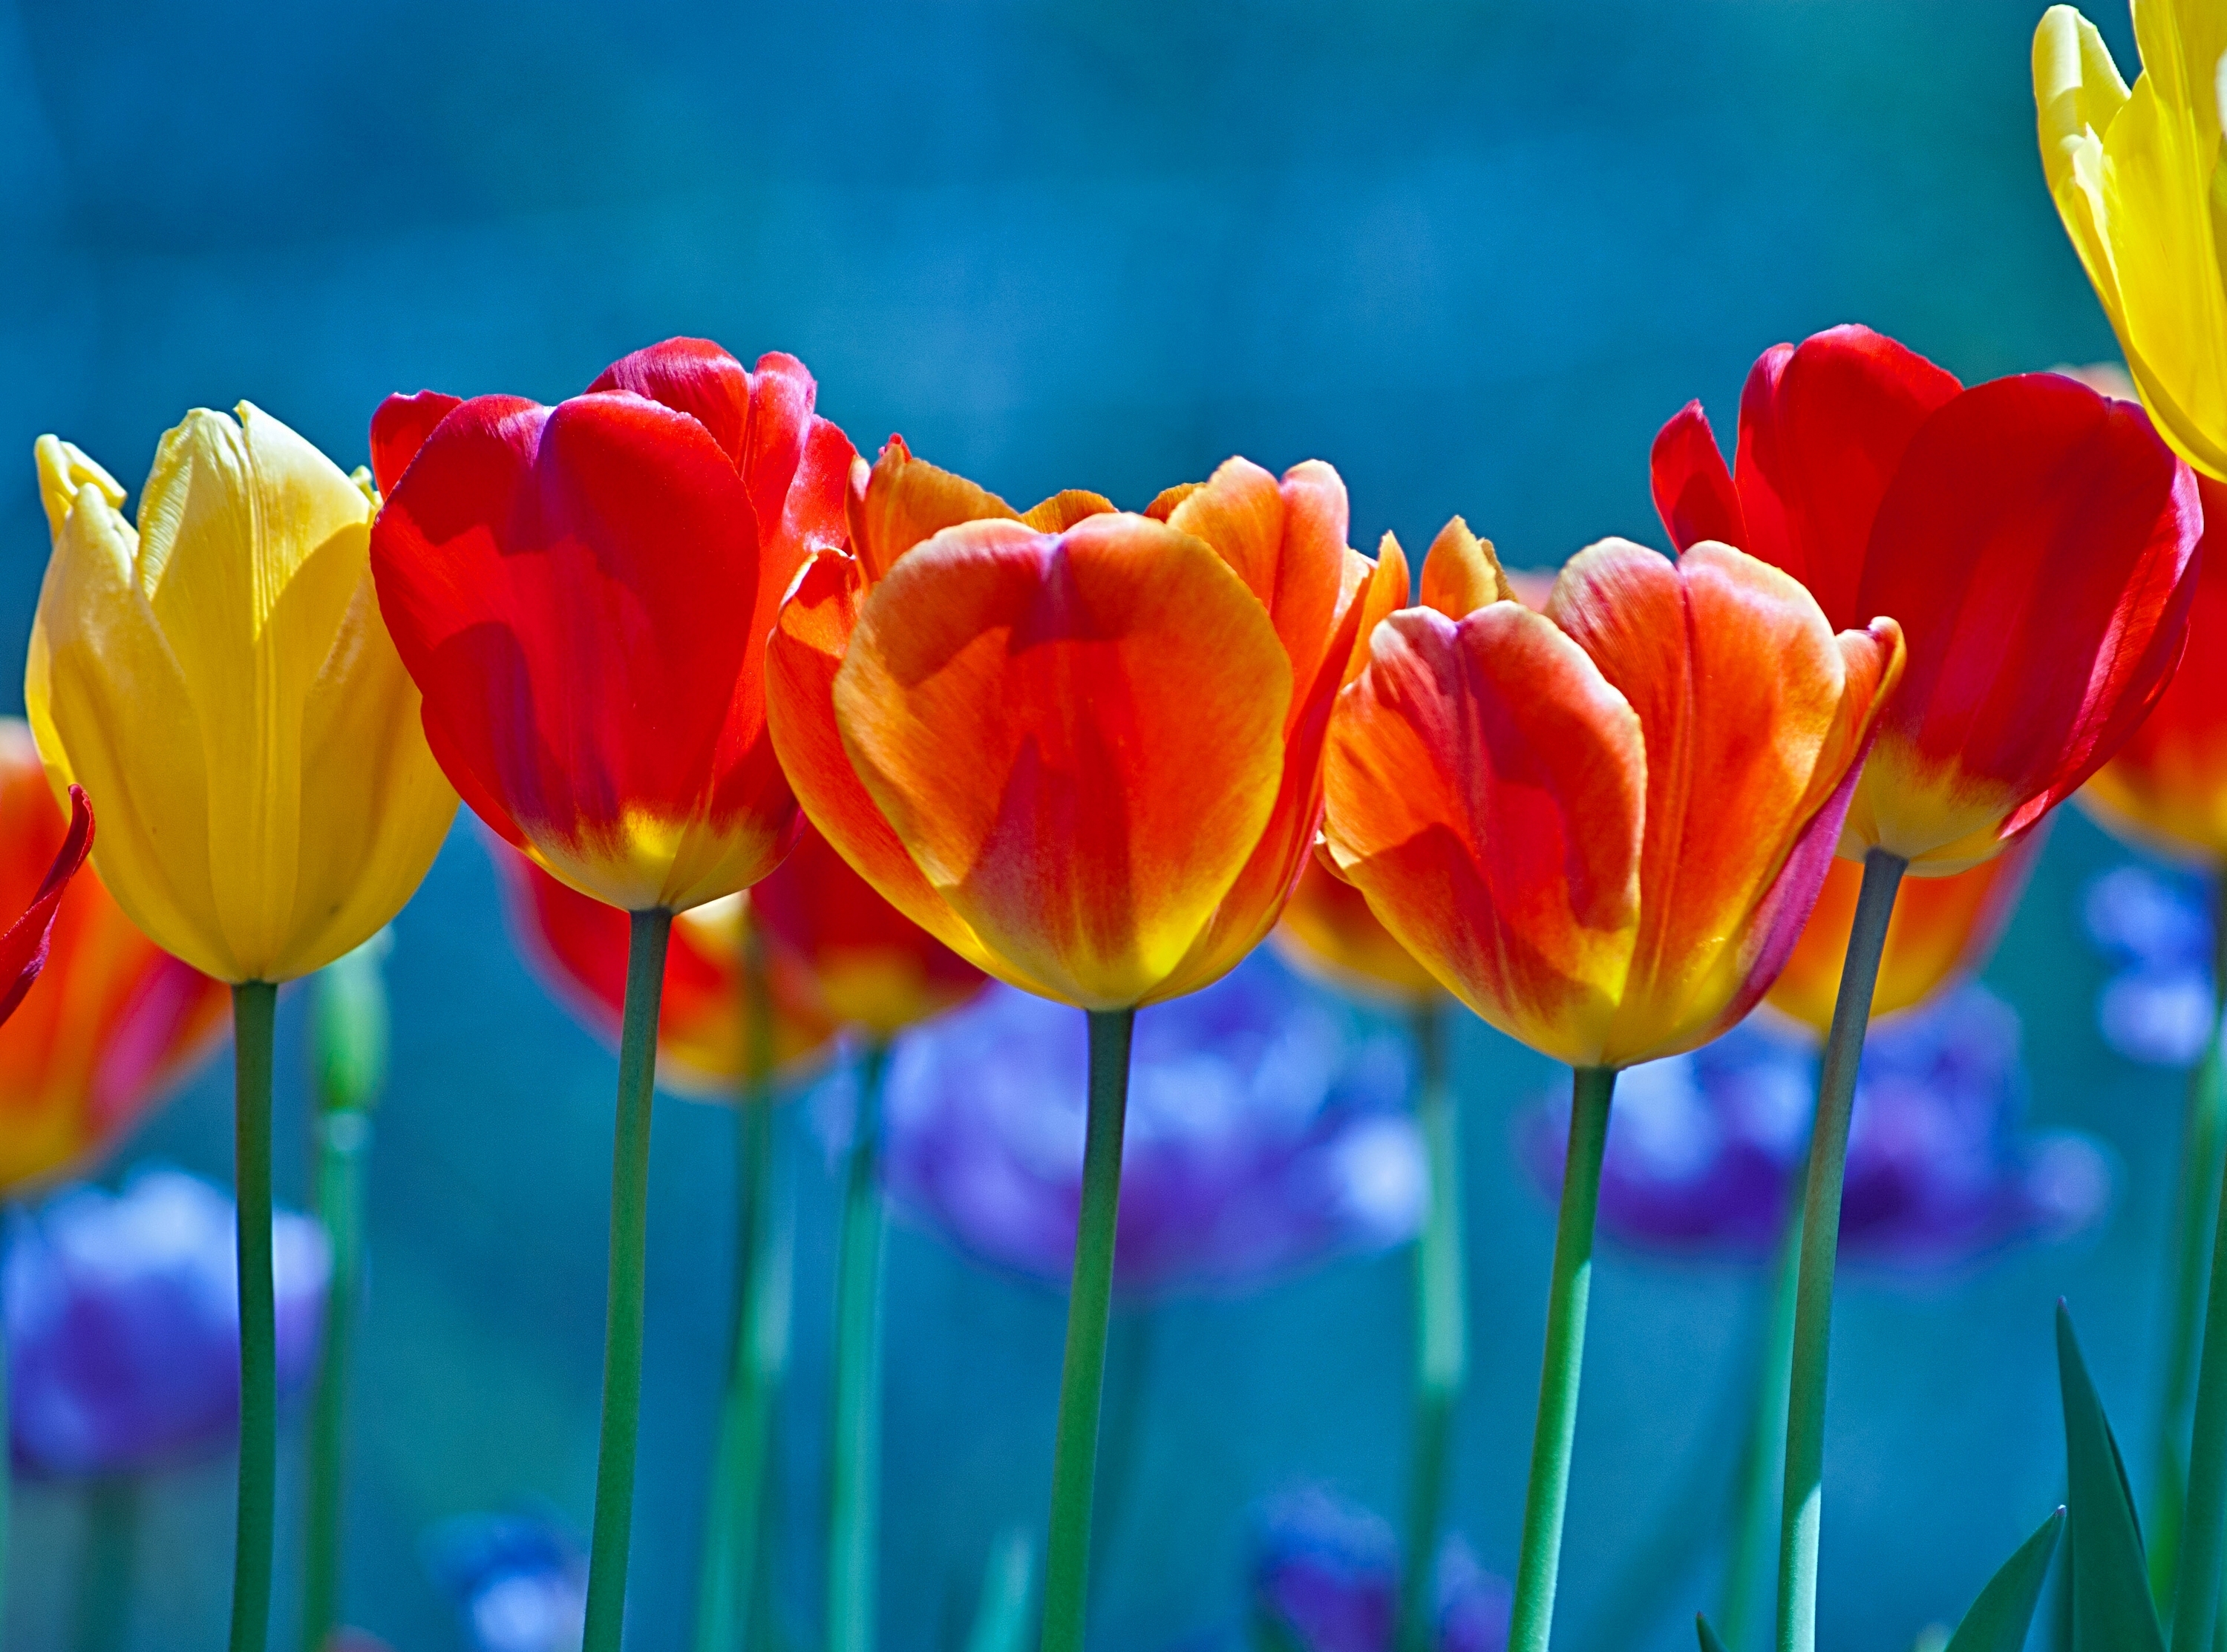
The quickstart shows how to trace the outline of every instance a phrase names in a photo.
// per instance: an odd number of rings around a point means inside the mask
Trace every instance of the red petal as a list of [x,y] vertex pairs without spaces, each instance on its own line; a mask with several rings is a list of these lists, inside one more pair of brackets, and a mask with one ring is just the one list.
[[448,412],[462,403],[458,397],[429,390],[409,395],[390,394],[373,415],[369,433],[370,455],[374,480],[382,495],[391,494],[420,447]]
[[20,1004],[45,965],[51,928],[65,889],[86,859],[94,835],[94,818],[89,800],[82,788],[73,784],[68,789],[72,819],[64,840],[29,907],[0,937],[0,1021],[4,1021]]
[[1735,475],[1746,539],[1738,547],[1790,572],[1809,587],[1835,630],[1860,627],[1883,609],[1864,607],[1856,599],[1874,515],[1918,428],[1961,388],[1953,376],[1892,340],[1862,327],[1844,326],[1815,335],[1797,348],[1777,346],[1757,362],[1743,394]]
[[732,355],[713,341],[685,337],[670,339],[624,356],[607,368],[589,387],[589,392],[629,392],[692,417],[701,424],[738,469],[742,466],[752,402],[751,378]]
[[1715,540],[1745,549],[1747,533],[1732,473],[1726,464],[1700,401],[1691,401],[1661,429],[1650,451],[1650,473],[1654,501],[1675,547],[1681,552],[1703,540]]

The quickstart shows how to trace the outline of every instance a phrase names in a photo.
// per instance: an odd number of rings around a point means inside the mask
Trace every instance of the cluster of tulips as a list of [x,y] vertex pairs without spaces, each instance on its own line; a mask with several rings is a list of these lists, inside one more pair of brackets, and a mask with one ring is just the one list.
[[[1132,511],[1075,489],[1022,510],[890,440],[870,463],[826,417],[802,363],[679,338],[629,354],[554,408],[511,396],[395,395],[370,420],[370,469],[350,476],[266,412],[195,411],[163,438],[137,507],[93,457],[50,436],[35,450],[53,545],[25,671],[29,732],[60,811],[31,809],[52,864],[0,948],[0,1015],[23,1003],[42,962],[105,924],[109,980],[72,971],[73,1016],[110,1048],[78,1051],[74,1109],[25,1107],[0,1146],[13,1185],[70,1161],[209,1034],[229,985],[235,1049],[241,1428],[232,1647],[265,1644],[272,1560],[275,1411],[270,1110],[275,992],[371,944],[424,877],[461,799],[501,843],[517,912],[563,987],[619,1040],[603,1411],[584,1617],[589,1652],[620,1645],[637,1433],[651,1105],[657,1078],[763,1099],[775,1075],[849,1028],[866,1050],[843,1217],[827,1644],[865,1649],[876,1611],[875,1100],[890,1039],[996,979],[1088,1017],[1088,1113],[1043,1591],[1043,1652],[1081,1648],[1133,1022],[1139,1009],[1209,987],[1289,919],[1293,944],[1424,1005],[1443,995],[1573,1072],[1541,1388],[1508,1644],[1548,1645],[1573,1442],[1604,1150],[1619,1073],[1709,1044],[1771,994],[1828,1031],[1795,1236],[1777,1600],[1781,1652],[1815,1647],[1828,1332],[1852,1105],[1868,1017],[1926,996],[1988,924],[2052,809],[2083,787],[2136,831],[2227,858],[2227,574],[2198,557],[2207,520],[2227,520],[2227,286],[2217,234],[2224,17],[2200,0],[2141,0],[2143,76],[2129,92],[2089,24],[2058,7],[2037,35],[2034,74],[2050,188],[2116,328],[2141,405],[2052,373],[1969,386],[1891,339],[1847,326],[1766,352],[1748,378],[1730,464],[1697,403],[1671,418],[1652,448],[1652,488],[1675,556],[1616,539],[1586,547],[1539,590],[1456,518],[1413,571],[1395,539],[1358,552],[1339,475],[1315,460],[1276,475],[1240,457]],[[770,1407],[763,1352],[778,1333],[763,1107],[742,1107],[742,1298],[705,1556],[705,1645],[743,1634]],[[2064,1336],[2076,1647],[2163,1645],[2124,1478],[2068,1329]],[[2227,1270],[2214,1269],[2193,1379],[2194,1413],[2163,1602],[2179,1652],[2211,1646],[2227,1555]],[[1426,1013],[1420,1111],[1431,1179],[1419,1255],[1424,1539],[1461,1363],[1461,1247],[1442,1029]],[[2061,1514],[1988,1586],[1958,1634],[1958,1651],[2022,1644]],[[1421,1646],[1423,1556],[1411,1554],[1401,1642]],[[2192,1145],[2188,1222],[2203,1223],[2205,1158]],[[89,851],[99,895],[62,903]]]

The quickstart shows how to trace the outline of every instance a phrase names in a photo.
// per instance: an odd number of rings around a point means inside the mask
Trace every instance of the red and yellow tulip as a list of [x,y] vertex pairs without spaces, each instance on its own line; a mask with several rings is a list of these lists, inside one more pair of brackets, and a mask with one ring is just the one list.
[[1272,928],[1309,852],[1321,813],[1320,752],[1332,702],[1374,618],[1405,596],[1405,580],[1348,548],[1346,493],[1331,468],[1310,461],[1278,479],[1244,460],[1230,460],[1206,483],[1167,491],[1143,516],[1117,512],[1096,494],[1062,493],[1024,513],[890,443],[874,466],[853,471],[849,550],[820,552],[784,603],[767,660],[773,742],[806,812],[838,852],[901,912],[978,967],[1024,988],[1090,1010],[1119,1010],[1196,991],[1234,966]]
[[389,495],[371,540],[380,605],[404,660],[424,696],[424,730],[443,769],[482,820],[566,884],[630,910],[682,910],[743,889],[771,871],[795,839],[797,808],[765,733],[762,653],[782,593],[814,550],[841,544],[851,443],[814,410],[815,383],[794,358],[768,354],[752,373],[714,344],[674,339],[618,360],[584,393],[550,409],[514,397],[392,397],[373,421],[373,452]]
[[1420,606],[1396,612],[1374,633],[1369,666],[1341,697],[1328,742],[1326,845],[1385,927],[1441,984],[1494,1026],[1576,1068],[1618,1068],[1698,1046],[1736,1021],[1767,989],[1806,918],[1841,829],[1857,765],[1903,662],[1900,635],[1892,618],[1835,635],[1812,596],[1790,577],[1724,545],[1697,544],[1678,563],[1620,539],[1595,544],[1565,565],[1541,614],[1513,598],[1480,542],[1449,533],[1433,545],[1422,584],[1464,612]]
[[1753,368],[1742,399],[1736,467],[1727,469],[1698,403],[1689,404],[1659,435],[1653,451],[1656,501],[1676,545],[1717,539],[1801,579],[1835,626],[1886,613],[1902,623],[1910,660],[1848,811],[1841,852],[1854,857],[1882,847],[1924,876],[1955,872],[2000,852],[2094,774],[2126,742],[2165,689],[2180,654],[2196,583],[2195,550],[2201,519],[2195,477],[2154,432],[2143,411],[2058,373],[2028,374],[1970,387],[1891,340],[1854,326],[1769,350]]
[[1435,999],[1441,991],[1436,979],[1377,920],[1362,892],[1327,869],[1318,857],[1311,857],[1270,940],[1280,955],[1303,972],[1357,997],[1414,1004]]

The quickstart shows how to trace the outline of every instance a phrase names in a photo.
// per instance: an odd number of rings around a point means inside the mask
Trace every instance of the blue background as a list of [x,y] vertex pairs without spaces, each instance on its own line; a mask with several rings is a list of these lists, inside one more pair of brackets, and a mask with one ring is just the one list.
[[[0,657],[19,658],[47,551],[29,456],[40,431],[67,435],[137,488],[160,433],[189,405],[253,399],[351,466],[380,397],[424,386],[560,398],[625,350],[676,332],[800,354],[820,378],[821,407],[870,450],[886,433],[1018,500],[1086,485],[1133,506],[1240,451],[1273,467],[1325,456],[1350,484],[1356,545],[1393,528],[1413,550],[1458,509],[1515,564],[1548,564],[1611,532],[1662,543],[1644,488],[1647,442],[1694,394],[1729,428],[1745,368],[1771,342],[1861,318],[1972,379],[2110,355],[2113,343],[2042,188],[2026,65],[2037,0],[1607,0],[1475,5],[978,0],[769,7],[678,3],[0,0]],[[418,1556],[424,1528],[450,1513],[538,1497],[584,1528],[593,1476],[613,1061],[545,997],[514,959],[476,834],[461,827],[396,931],[396,1060],[373,1175],[373,1284],[359,1385],[349,1615],[409,1652],[458,1644]],[[2096,1129],[2123,1158],[2121,1203],[2097,1239],[1924,1283],[1850,1280],[1835,1327],[1822,1644],[1895,1648],[1962,1606],[2058,1493],[2051,1303],[2069,1295],[2141,1477],[2179,1084],[2105,1054],[2090,1014],[2099,972],[2073,925],[2079,880],[2122,852],[2068,819],[1990,977],[2026,1011],[2037,1121]],[[1137,1478],[1103,1551],[1097,1645],[1149,1649],[1233,1617],[1247,1502],[1292,1477],[1325,1476],[1388,1515],[1401,1499],[1410,1326],[1406,1257],[1339,1265],[1251,1298],[1162,1310],[1143,1376]],[[1041,1516],[1063,1304],[900,1228],[890,1251],[884,1642],[894,1652],[950,1645],[994,1531]],[[1758,1281],[1741,1268],[1614,1253],[1600,1266],[1565,1566],[1562,1646],[1605,1648],[1615,1581],[1650,1528],[1708,1518],[1685,1498],[1745,1373]],[[665,1648],[684,1635],[728,1295],[729,1118],[672,1100],[658,1118],[634,1643]],[[1536,1375],[1551,1213],[1511,1164],[1509,1122],[1555,1070],[1475,1025],[1459,1039],[1472,1229],[1473,1388],[1460,1418],[1453,1512],[1490,1566],[1511,1567]],[[782,1493],[794,1628],[809,1630],[829,1276],[830,1177],[801,1132],[801,1309]],[[216,1646],[229,1578],[230,1470],[175,1476],[154,1497],[139,1642]],[[9,1645],[57,1644],[79,1512],[67,1491],[24,1494],[9,1588]],[[197,1081],[134,1145],[222,1177],[230,1156],[222,1070]],[[299,1005],[282,1014],[282,1141],[303,1139]],[[1630,1647],[1690,1645],[1684,1614],[1710,1597],[1698,1571]],[[281,1194],[302,1198],[300,1152],[282,1158]],[[2124,16],[2098,18],[2131,68]]]

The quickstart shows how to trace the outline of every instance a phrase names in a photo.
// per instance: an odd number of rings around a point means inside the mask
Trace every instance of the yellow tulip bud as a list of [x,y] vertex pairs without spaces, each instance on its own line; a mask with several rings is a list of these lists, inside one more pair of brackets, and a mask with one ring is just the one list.
[[2222,58],[2227,55],[2227,9],[2214,0],[2134,0],[2134,23],[2143,71],[2129,90],[2096,28],[2070,5],[2052,5],[2038,28],[2032,56],[2041,153],[2050,190],[2080,258],[2114,327],[2133,380],[2159,432],[2196,469],[2227,482],[2227,156],[2222,156]]
[[417,692],[383,624],[368,564],[368,529],[377,497],[283,424],[244,402],[233,418],[198,408],[163,437],[142,495],[137,532],[120,513],[124,491],[91,458],[51,435],[38,440],[35,460],[54,543],[32,633],[25,688],[28,715],[53,784],[82,784],[101,810],[94,861],[105,884],[149,937],[201,970],[227,981],[281,980],[309,973],[357,947],[392,918],[423,879],[446,832],[458,800],[425,744]]

